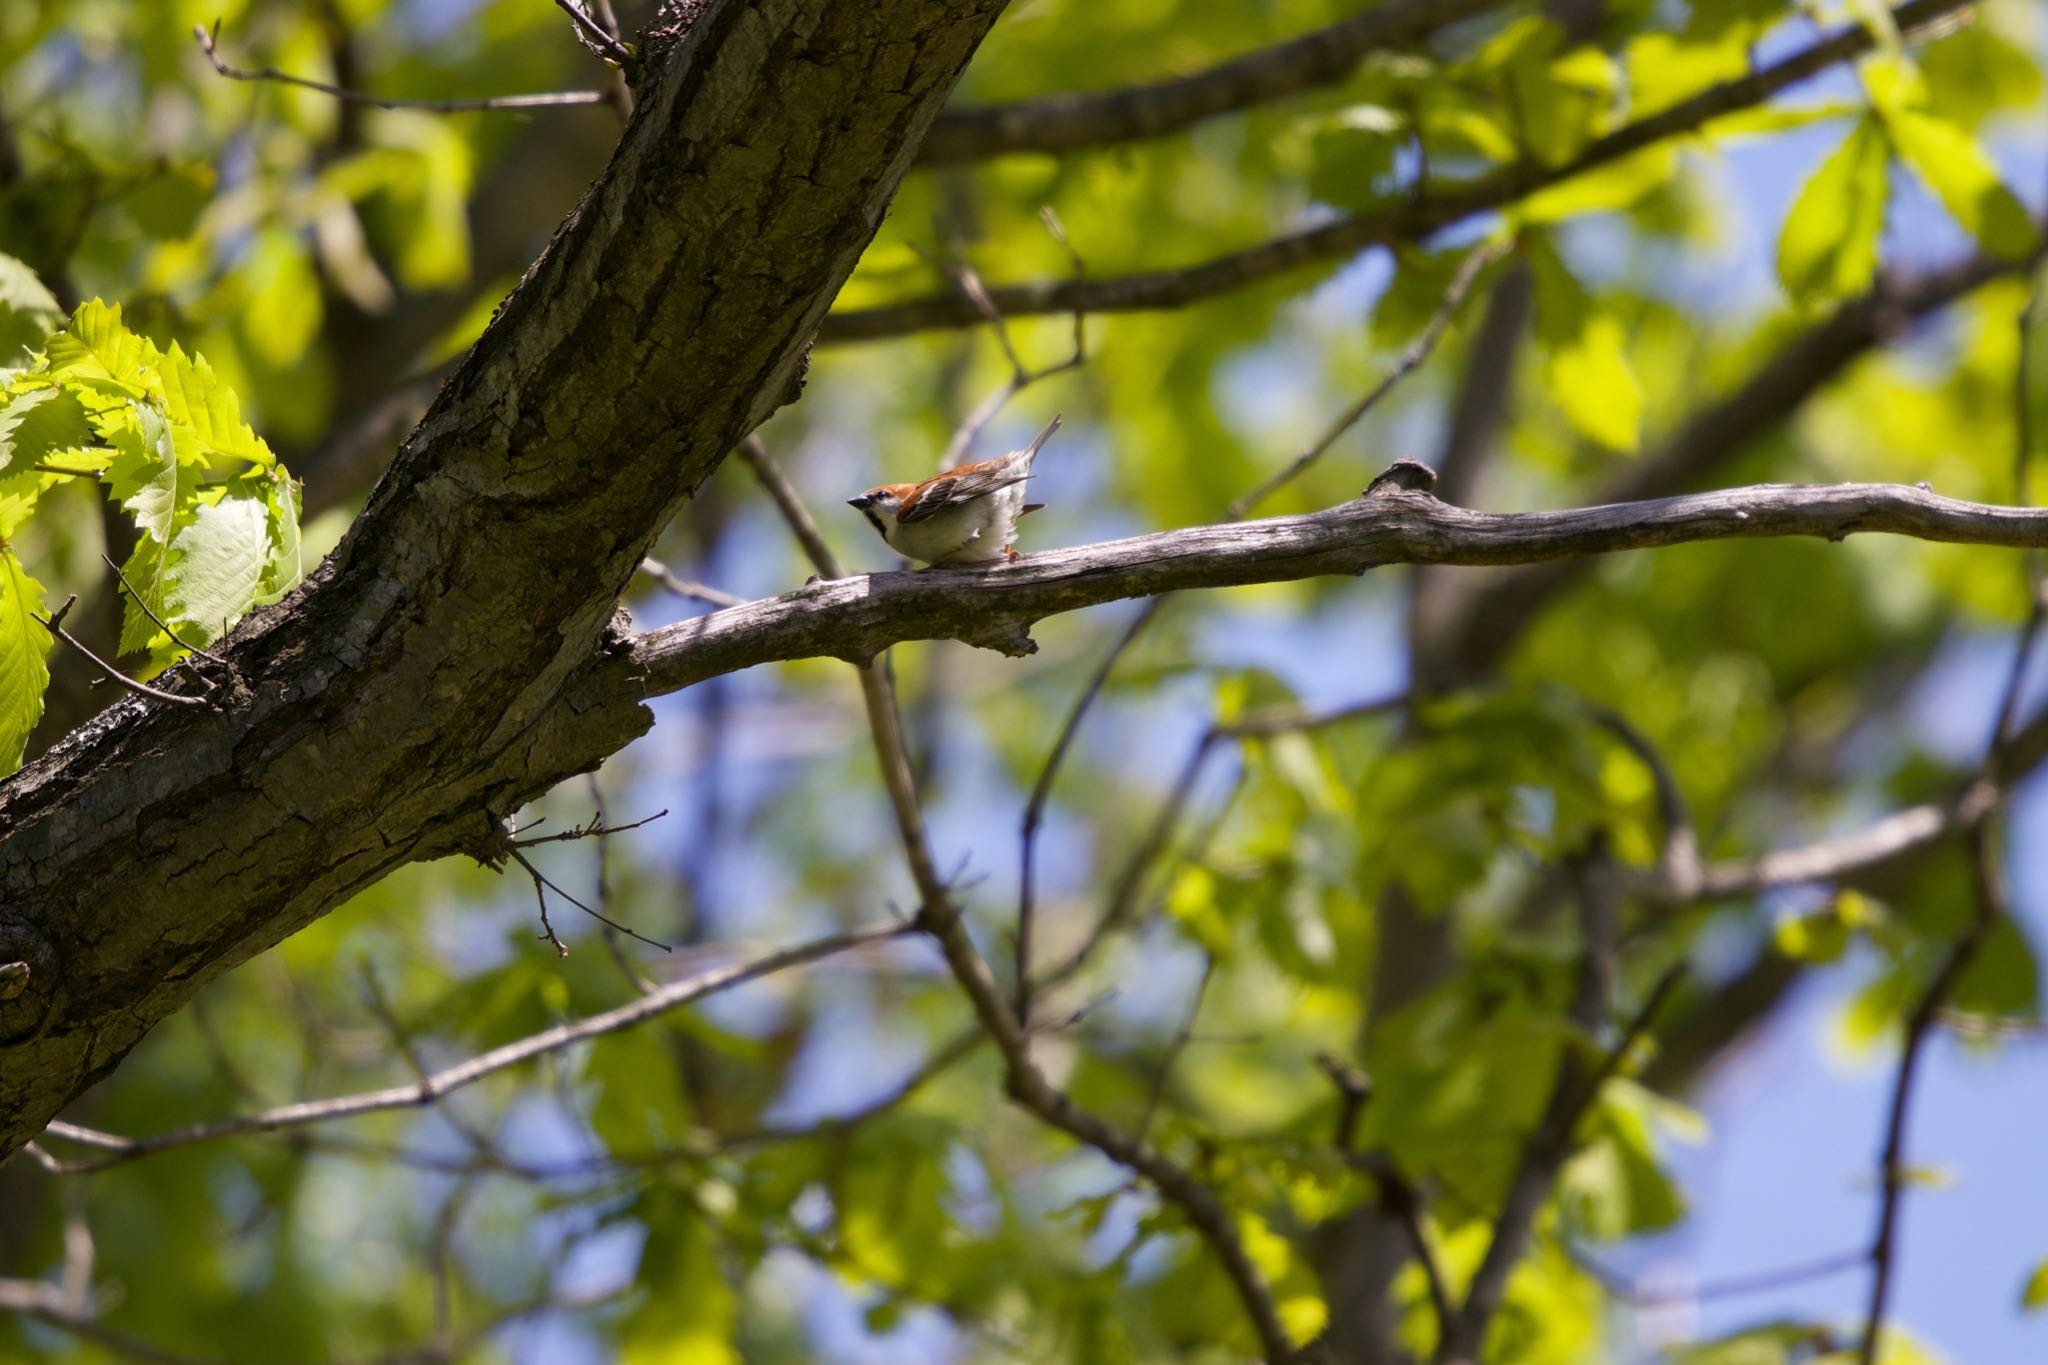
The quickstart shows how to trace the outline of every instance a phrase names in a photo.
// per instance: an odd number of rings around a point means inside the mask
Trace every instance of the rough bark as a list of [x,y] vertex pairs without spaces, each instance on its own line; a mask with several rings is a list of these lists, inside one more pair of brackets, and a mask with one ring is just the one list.
[[219,710],[121,703],[0,788],[0,960],[30,963],[26,988],[0,1002],[0,1154],[9,1153],[209,980],[283,938],[405,861],[460,851],[489,854],[498,819],[566,776],[592,767],[650,723],[641,708],[587,706],[578,673],[605,650],[616,600],[655,535],[734,443],[795,391],[809,338],[880,219],[922,136],[1003,0],[718,0],[674,7],[674,31],[649,35],[636,114],[611,162],[441,393],[341,547],[290,601],[249,617],[236,632]]

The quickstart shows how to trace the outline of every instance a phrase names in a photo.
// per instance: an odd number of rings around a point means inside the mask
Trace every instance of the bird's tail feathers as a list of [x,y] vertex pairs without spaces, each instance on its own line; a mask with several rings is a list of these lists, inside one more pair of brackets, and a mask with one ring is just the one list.
[[1043,428],[1023,452],[1029,457],[1034,457],[1040,449],[1061,425],[1061,414],[1055,414],[1048,424]]

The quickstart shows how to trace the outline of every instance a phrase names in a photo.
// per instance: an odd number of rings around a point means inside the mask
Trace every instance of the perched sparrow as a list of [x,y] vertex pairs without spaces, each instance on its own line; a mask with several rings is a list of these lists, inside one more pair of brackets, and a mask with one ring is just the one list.
[[1061,423],[1057,415],[1027,447],[983,462],[961,466],[915,484],[891,484],[874,487],[848,503],[861,511],[888,544],[903,555],[933,567],[994,562],[1015,555],[1016,519],[1044,504],[1025,504],[1024,482],[1031,477],[1032,465],[1039,450]]

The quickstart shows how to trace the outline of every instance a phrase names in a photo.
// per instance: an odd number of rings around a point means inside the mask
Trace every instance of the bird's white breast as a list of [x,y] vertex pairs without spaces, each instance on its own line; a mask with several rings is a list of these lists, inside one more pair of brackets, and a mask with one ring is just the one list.
[[888,539],[893,548],[909,557],[929,564],[944,560],[956,564],[1001,560],[1016,537],[1016,522],[1026,497],[1025,486],[1020,481],[922,520],[892,525]]

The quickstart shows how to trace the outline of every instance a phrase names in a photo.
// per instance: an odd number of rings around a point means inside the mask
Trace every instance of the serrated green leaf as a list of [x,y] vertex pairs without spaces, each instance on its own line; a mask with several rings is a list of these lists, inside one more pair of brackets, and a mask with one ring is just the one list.
[[2036,234],[2025,208],[2001,180],[1995,165],[1975,140],[1947,119],[1916,110],[1895,107],[1883,115],[1895,149],[1962,227],[1990,252],[2011,261],[2025,260],[2035,246]]
[[266,495],[270,551],[258,589],[257,604],[266,605],[280,599],[297,585],[303,576],[302,546],[300,532],[301,490],[299,484],[280,469],[271,480]]
[[1844,297],[1865,289],[1875,274],[1887,192],[1889,145],[1881,125],[1873,118],[1863,118],[1808,180],[1795,201],[1780,236],[1777,264],[1779,277],[1788,294],[1798,303],[1810,305]]
[[0,370],[25,363],[30,353],[38,349],[64,319],[61,305],[27,264],[10,255],[0,252]]
[[81,305],[64,331],[50,338],[46,351],[50,375],[77,385],[103,389],[125,398],[146,397],[155,378],[157,355],[154,345],[124,326],[119,304],[109,305],[96,298]]
[[175,533],[177,555],[162,577],[166,619],[176,626],[185,640],[205,645],[218,638],[254,604],[270,554],[268,515],[261,497],[233,493],[213,503],[200,503],[190,524]]
[[179,460],[169,423],[153,405],[137,403],[130,408],[130,421],[110,435],[114,455],[105,472],[110,495],[134,516],[138,529],[155,542],[166,543],[171,539],[173,521],[196,489],[194,478]]
[[123,622],[117,650],[124,655],[158,648],[169,643],[155,623],[138,603],[137,597],[160,617],[168,613],[164,597],[166,573],[179,553],[174,542],[162,543],[148,536],[142,536],[121,570],[133,593],[124,593]]
[[0,539],[12,536],[32,515],[43,493],[63,480],[63,476],[29,468],[0,477]]
[[1528,257],[1533,274],[1537,307],[1537,334],[1545,353],[1545,375],[1550,395],[1576,430],[1612,450],[1633,451],[1639,439],[1644,396],[1626,352],[1625,336],[1619,320],[1575,279],[1546,240],[1532,237]]
[[51,642],[48,630],[30,614],[44,606],[43,586],[23,570],[12,549],[0,549],[0,772],[12,772],[20,766],[27,738],[42,713],[49,675],[46,660]]
[[54,389],[36,389],[19,395],[0,407],[0,472],[14,473],[34,463],[39,455],[35,442],[22,436],[22,428],[30,424],[37,411],[60,397],[59,391]]
[[165,411],[171,422],[187,427],[193,432],[202,455],[210,460],[221,458],[243,461],[258,467],[268,467],[276,461],[268,446],[241,418],[238,395],[217,376],[202,355],[189,355],[174,341],[159,365]]

